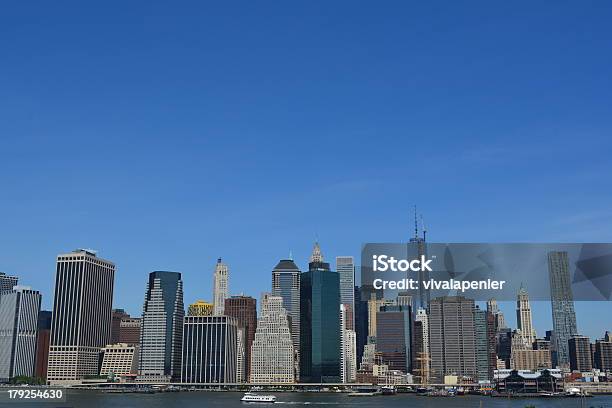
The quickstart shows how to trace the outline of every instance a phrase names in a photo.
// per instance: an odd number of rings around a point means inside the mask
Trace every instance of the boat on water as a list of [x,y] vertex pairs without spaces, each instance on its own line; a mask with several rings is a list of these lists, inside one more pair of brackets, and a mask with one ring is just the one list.
[[244,395],[241,399],[242,402],[250,402],[271,403],[275,403],[276,401],[276,396],[270,395],[261,395],[250,392],[248,392],[244,394]]
[[566,390],[563,396],[568,397],[593,397],[589,393],[585,391],[578,388],[573,387]]
[[365,397],[372,396],[381,395],[381,391],[377,388],[357,388],[352,392],[347,395],[350,397]]
[[397,392],[396,388],[393,386],[383,386],[382,388],[381,386],[381,391],[382,395],[395,395]]

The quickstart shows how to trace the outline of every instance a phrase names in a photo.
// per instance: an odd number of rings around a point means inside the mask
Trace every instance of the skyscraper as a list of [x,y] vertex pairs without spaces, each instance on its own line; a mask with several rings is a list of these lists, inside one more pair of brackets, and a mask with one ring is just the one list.
[[57,259],[55,290],[47,379],[50,384],[67,384],[80,382],[86,375],[98,375],[99,350],[110,341],[113,291],[115,267],[113,263],[98,257],[94,251],[80,249],[68,254],[60,254]]
[[486,313],[487,339],[488,373],[488,378],[493,380],[494,376],[494,372],[498,367],[498,359],[496,349],[497,344],[495,316],[487,310]]
[[496,333],[499,329],[504,329],[507,327],[505,322],[505,318],[503,314],[499,309],[496,299],[490,298],[487,302],[487,311],[494,316],[494,329]]
[[429,328],[430,340],[431,376],[439,383],[443,382],[445,375],[451,374],[477,379],[474,314],[474,301],[460,296],[445,296],[433,299],[430,303]]
[[301,272],[292,259],[281,259],[272,271],[272,295],[281,297],[283,301],[283,306],[287,312],[289,319],[290,328],[295,354],[296,374],[299,374],[299,360],[300,338],[300,276]]
[[283,305],[283,297],[264,294],[261,301],[262,308],[251,350],[250,383],[273,383],[286,384],[295,382],[294,369],[294,354],[293,342],[290,330],[288,314]]
[[238,341],[238,323],[236,318],[227,316],[185,316],[184,321],[184,329],[182,353],[182,362],[180,372],[180,381],[186,383],[237,383]]
[[375,290],[372,285],[365,284],[360,287],[355,286],[355,317],[357,344],[357,361],[361,362],[365,347],[368,342],[370,320],[369,313],[370,315],[369,300],[382,298],[382,290]]
[[213,315],[224,315],[225,300],[229,295],[229,288],[228,284],[229,276],[228,266],[222,262],[222,258],[218,258],[215,268],[213,286],[213,302],[214,308]]
[[593,364],[591,351],[590,340],[587,336],[574,335],[569,339],[568,344],[570,363],[570,369],[573,371],[589,371],[593,368]]
[[596,340],[595,346],[594,361],[594,366],[599,369],[603,371],[612,371],[612,339],[610,339],[609,335],[601,339]]
[[0,302],[0,381],[7,381],[11,378],[18,376],[25,376],[32,377],[34,374],[37,338],[38,314],[40,310],[41,297],[39,292],[27,287],[15,286],[12,290],[3,292]]
[[549,278],[550,282],[554,339],[554,349],[556,353],[556,364],[562,366],[569,366],[569,357],[568,342],[571,337],[577,333],[576,317],[574,307],[570,276],[568,253],[564,252],[550,251],[548,255]]
[[532,323],[532,316],[528,294],[522,283],[517,296],[517,326],[526,345],[529,349],[531,347],[536,338],[536,332]]
[[340,310],[341,334],[341,381],[344,383],[354,382],[356,378],[357,365],[356,356],[356,335],[354,330],[348,328],[347,322],[352,320],[346,316],[350,311],[348,304],[340,303]]
[[506,367],[510,368],[510,363],[512,352],[512,330],[509,328],[499,328],[496,334],[496,349],[497,357],[505,362]]
[[256,300],[249,296],[233,296],[225,300],[225,315],[236,318],[239,326],[243,332],[244,346],[244,366],[245,374],[244,378],[249,378],[251,355],[251,346],[254,339],[257,326],[257,315]]
[[156,271],[150,273],[147,285],[143,307],[141,337],[141,346],[139,352],[139,379],[145,381],[166,382],[179,377],[180,373],[184,310],[183,297],[183,283],[181,279],[181,274],[177,272]]
[[475,343],[477,381],[488,381],[492,379],[489,376],[488,347],[487,324],[486,313],[484,310],[480,310],[477,305],[474,310]]
[[[423,233],[422,238],[419,235],[416,206],[414,208],[414,237],[409,240],[408,250],[414,254],[416,258],[420,258],[423,256],[427,257],[426,238],[426,230],[421,216],[421,221]],[[429,280],[429,272],[424,269],[426,268],[421,268],[418,273],[419,285],[419,294],[417,307],[426,309],[429,307],[429,303],[431,299],[431,290],[427,288],[421,283]],[[412,276],[407,277],[412,279]]]
[[347,320],[345,323],[347,330],[354,330],[354,318],[355,304],[354,291],[355,269],[354,261],[352,256],[340,256],[336,258],[336,269],[339,276],[340,284],[340,302],[346,305],[348,310],[347,313]]
[[410,306],[394,305],[381,306],[377,313],[376,322],[377,327],[376,348],[376,353],[380,356],[382,363],[388,365],[389,370],[399,370],[405,373],[412,371],[411,333],[412,323],[411,319],[412,315]]
[[340,301],[339,278],[337,273],[330,270],[329,264],[325,263],[318,243],[316,243],[311,256],[308,271],[301,274],[300,291],[300,337],[300,382],[339,382],[341,377],[340,372]]

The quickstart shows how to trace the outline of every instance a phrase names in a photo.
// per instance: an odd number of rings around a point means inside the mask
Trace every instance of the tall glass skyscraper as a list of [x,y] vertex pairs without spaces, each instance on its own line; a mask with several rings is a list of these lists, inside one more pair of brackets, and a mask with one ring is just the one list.
[[301,272],[292,259],[281,259],[272,271],[272,295],[281,297],[283,302],[283,306],[287,312],[290,319],[290,326],[294,349],[299,351],[300,337],[300,276]]
[[[407,246],[408,254],[407,259],[416,259],[423,256],[427,257],[426,233],[427,233],[421,217],[422,229],[422,238],[419,234],[417,219],[416,205],[415,207],[414,220],[414,237],[410,238],[409,242]],[[431,291],[421,283],[429,280],[430,276],[428,271],[421,269],[418,274],[418,278],[420,282],[419,289],[419,294],[415,311],[418,308],[428,309],[431,298]],[[412,278],[414,276],[408,276],[408,278]]]
[[300,382],[340,382],[341,377],[340,372],[340,294],[339,277],[337,273],[330,270],[329,264],[324,262],[318,243],[316,243],[311,256],[308,271],[301,274],[300,301],[301,324],[300,333]]
[[548,253],[548,262],[552,309],[552,313],[554,337],[554,347],[556,354],[556,365],[569,366],[569,348],[568,343],[570,338],[578,333],[577,328],[570,277],[568,253],[564,251],[552,251]]
[[180,272],[155,271],[150,273],[146,291],[142,317],[141,342],[139,364],[139,377],[144,380],[152,380],[158,382],[163,382],[177,379],[180,375],[184,313],[183,294],[183,285]]
[[239,325],[236,318],[228,316],[187,316],[184,320],[184,332],[182,352],[182,364],[180,368],[180,381],[184,383],[233,383],[237,382],[238,363]]

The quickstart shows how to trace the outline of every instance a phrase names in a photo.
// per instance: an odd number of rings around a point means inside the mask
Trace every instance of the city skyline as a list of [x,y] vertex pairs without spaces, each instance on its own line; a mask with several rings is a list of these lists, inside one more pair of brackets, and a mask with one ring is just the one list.
[[[593,340],[600,338],[603,330],[610,330],[606,327],[602,327],[596,321],[592,324],[582,324],[582,322],[588,323],[593,309],[601,305],[606,305],[608,302],[586,301],[574,301],[579,334],[588,336]],[[199,290],[188,283],[184,289],[186,305],[202,300],[212,303],[214,289],[213,282],[214,273],[220,262],[218,257],[203,273],[208,273],[209,277],[197,275],[201,283],[208,279],[211,283],[210,287]],[[533,325],[537,333],[542,333],[553,328],[553,322],[551,316],[552,310],[550,301],[537,301],[531,300]],[[271,282],[258,278],[259,283],[263,290],[259,291],[252,290],[248,291],[235,291],[230,282],[228,296],[248,295],[258,299],[261,294],[272,291],[272,281],[269,275],[274,268],[272,265],[269,270],[261,273]],[[113,297],[113,309],[125,309],[130,315],[140,317],[142,310],[142,302],[130,295],[127,301],[122,301]],[[17,273],[4,271],[7,276],[13,275],[20,279],[18,283],[33,287],[40,292],[42,297],[41,310],[52,310],[52,303],[53,285],[49,291],[40,290],[41,284],[31,285]],[[497,300],[500,310],[504,315],[508,327],[515,328],[519,327],[515,308],[516,302],[511,300],[503,301]],[[115,272],[115,297],[121,286],[121,275]],[[300,263],[308,265],[307,259],[303,262],[291,259],[300,271],[308,270],[308,267],[299,267]],[[287,257],[279,257],[273,264],[283,261],[288,261]],[[360,285],[358,278],[360,273],[355,272],[355,284]],[[234,282],[241,278],[236,276],[235,272],[231,272]],[[482,302],[475,302],[482,307],[487,306]],[[150,271],[142,275],[144,280],[150,272]],[[337,255],[341,258],[353,255]],[[185,277],[190,275],[182,272]],[[117,270],[121,270],[120,264]],[[230,270],[232,266],[228,264]]]
[[[255,367],[264,378],[278,378],[282,383],[292,382],[295,356],[290,331],[290,319],[283,306],[283,299],[292,290],[293,278],[280,280],[278,273],[291,277],[297,267],[292,261],[282,260],[272,272],[272,286],[281,290],[278,295],[262,294],[262,305],[274,307],[267,319],[265,309],[261,316],[267,324],[260,334],[273,336],[260,338],[256,361],[250,359],[258,319],[255,298],[242,295],[225,298],[223,315],[214,313],[212,304],[200,301],[190,306],[186,318],[181,272],[151,271],[146,287],[138,347],[117,341],[122,337],[121,323],[133,319],[122,309],[112,309],[115,263],[97,256],[93,250],[80,249],[57,256],[56,283],[48,368],[50,384],[72,384],[104,370],[110,378],[116,370],[130,377],[137,366],[138,381],[161,382],[243,382],[251,377],[248,370]],[[419,343],[427,336],[418,329],[424,327],[424,319],[418,319],[420,325],[412,325],[420,310],[412,309],[415,299],[407,293],[390,294],[389,298],[372,298],[368,303],[368,348],[375,347],[375,355],[364,356],[359,371],[357,365],[356,333],[350,329],[363,312],[362,304],[358,316],[353,316],[350,304],[341,302],[342,285],[340,274],[329,267],[319,242],[315,241],[306,271],[300,273],[300,382],[360,382],[384,378],[412,382],[415,361],[431,361],[429,376],[440,383],[446,374],[489,381],[495,368],[528,369],[562,366],[585,370],[601,359],[601,348],[577,331],[573,307],[554,308],[555,302],[572,302],[567,251],[548,251],[555,336],[537,337],[531,322],[531,309],[528,292],[522,283],[516,295],[517,330],[497,328],[500,321],[496,304],[491,298],[487,303],[487,311],[480,309],[473,299],[460,296],[436,296],[428,306],[429,355]],[[16,333],[9,327],[16,316],[21,316],[20,295],[30,292],[33,296],[23,316],[30,326],[42,328],[47,324],[41,322],[39,292],[23,286],[16,286],[12,291],[3,291],[0,302],[9,306],[3,308],[2,321],[5,334]],[[265,363],[278,350],[269,348],[271,339],[284,342],[282,357],[288,364],[273,367]],[[21,364],[27,375],[33,375],[37,350],[28,362],[21,358],[12,361],[4,379],[14,377],[12,364]],[[24,353],[8,346],[14,343],[14,338],[3,340],[3,356],[13,358]],[[37,329],[31,327],[24,330],[29,336],[29,348],[34,350],[38,337]],[[225,272],[229,268],[218,259],[213,275],[218,276],[220,264]],[[511,349],[498,341],[505,336],[511,343]],[[103,349],[105,361],[93,357]],[[200,339],[205,339],[206,347],[201,348]],[[416,372],[424,373],[421,363]],[[572,321],[573,326],[561,327]]]

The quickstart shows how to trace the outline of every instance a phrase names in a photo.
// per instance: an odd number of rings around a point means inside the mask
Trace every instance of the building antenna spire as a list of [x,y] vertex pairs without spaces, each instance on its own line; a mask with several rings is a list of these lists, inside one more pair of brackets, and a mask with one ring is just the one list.
[[290,248],[289,253],[289,259],[292,260],[293,260],[292,250]]
[[415,232],[414,238],[417,239],[418,239],[418,232],[417,215],[417,207],[418,206],[414,205],[414,234]]
[[423,241],[426,241],[426,236],[427,230],[425,224],[424,225],[423,215],[421,214],[420,216],[421,226],[423,233]]

